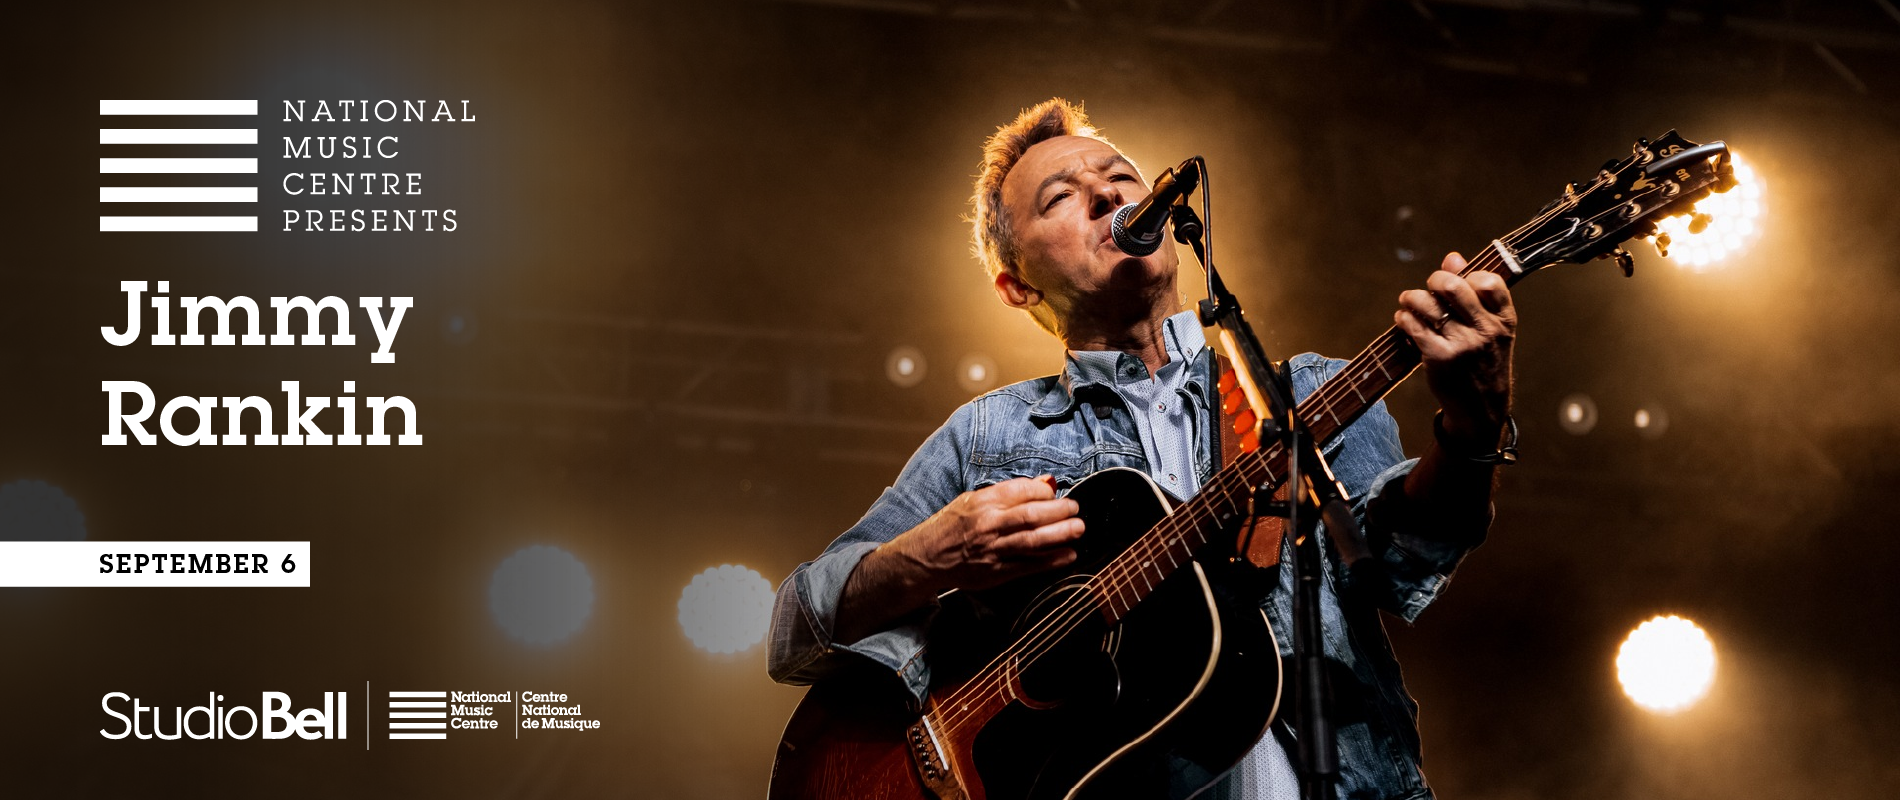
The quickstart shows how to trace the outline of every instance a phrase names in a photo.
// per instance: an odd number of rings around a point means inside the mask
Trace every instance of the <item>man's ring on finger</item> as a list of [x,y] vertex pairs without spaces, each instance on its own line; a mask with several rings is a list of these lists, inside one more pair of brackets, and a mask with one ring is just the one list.
[[1449,311],[1445,311],[1433,322],[1433,330],[1442,330],[1451,319],[1452,315]]

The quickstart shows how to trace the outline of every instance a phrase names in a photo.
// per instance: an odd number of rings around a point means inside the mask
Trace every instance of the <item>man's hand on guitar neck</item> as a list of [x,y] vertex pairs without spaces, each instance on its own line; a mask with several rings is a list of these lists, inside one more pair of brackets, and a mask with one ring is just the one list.
[[1443,410],[1442,429],[1405,481],[1404,492],[1414,509],[1424,515],[1414,521],[1449,538],[1480,540],[1489,522],[1494,466],[1476,462],[1470,456],[1490,453],[1498,448],[1510,407],[1512,386],[1512,350],[1518,319],[1505,279],[1492,272],[1479,270],[1461,276],[1466,260],[1452,252],[1427,280],[1427,289],[1402,292],[1395,322],[1419,349],[1429,387]]
[[1084,533],[1076,501],[1057,497],[1053,479],[1048,475],[1037,478],[1017,478],[964,493],[928,519],[863,557],[847,581],[840,601],[833,638],[838,643],[853,643],[935,600],[938,595],[951,589],[979,590],[996,586],[1018,577],[1067,565],[1077,557],[1072,543]]
[[1427,278],[1426,289],[1402,292],[1394,321],[1419,348],[1429,387],[1444,411],[1443,432],[1457,444],[1467,444],[1470,452],[1490,452],[1497,444],[1510,406],[1512,355],[1517,316],[1504,278],[1482,269],[1461,277],[1467,261],[1454,252],[1446,256],[1439,270]]

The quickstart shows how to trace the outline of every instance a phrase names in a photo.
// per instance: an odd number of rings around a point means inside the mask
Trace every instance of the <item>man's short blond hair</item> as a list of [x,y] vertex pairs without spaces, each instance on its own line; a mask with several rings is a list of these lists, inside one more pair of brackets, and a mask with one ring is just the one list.
[[985,143],[972,198],[973,252],[991,279],[1007,269],[1013,273],[1020,256],[1002,200],[1002,186],[1006,176],[1028,149],[1041,142],[1061,136],[1081,136],[1107,142],[1090,123],[1082,105],[1059,98],[1052,98],[1023,111],[1010,123],[1000,127]]

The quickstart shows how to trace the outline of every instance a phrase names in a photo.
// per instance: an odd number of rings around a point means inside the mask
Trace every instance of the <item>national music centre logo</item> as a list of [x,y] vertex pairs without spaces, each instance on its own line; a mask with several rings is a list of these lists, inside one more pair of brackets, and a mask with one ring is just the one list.
[[[108,156],[99,158],[99,175],[256,175],[259,171],[256,151],[258,128],[183,127],[212,122],[231,116],[256,117],[259,103],[255,100],[100,100],[100,116],[156,117],[178,123],[160,128],[99,128],[99,145],[143,145],[147,151],[164,153],[158,157],[132,157]],[[254,176],[249,185],[127,186],[100,186],[100,203],[131,203],[163,208],[188,208],[202,204],[251,204],[242,208],[253,209],[259,198]],[[256,232],[257,215],[241,215],[172,214],[153,216],[100,215],[100,232],[170,232],[189,231]],[[216,157],[181,157],[178,153],[203,150],[168,147],[200,145],[221,146]]]
[[389,696],[389,738],[393,740],[418,739],[447,739],[449,730],[495,730],[501,728],[500,711],[514,712],[515,699],[512,692],[486,693],[476,692],[408,691],[390,691]]
[[532,737],[547,731],[583,732],[601,729],[601,721],[588,715],[578,699],[564,692],[522,690],[493,692],[469,691],[388,691],[388,738],[393,740],[448,739],[450,732],[489,731],[505,732],[512,727],[511,738],[520,738],[524,730]]

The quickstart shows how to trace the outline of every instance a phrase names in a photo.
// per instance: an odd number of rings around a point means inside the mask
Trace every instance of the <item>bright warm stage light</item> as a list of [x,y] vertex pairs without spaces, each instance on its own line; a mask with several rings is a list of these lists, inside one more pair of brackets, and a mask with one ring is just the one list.
[[1716,663],[1713,645],[1705,632],[1691,621],[1674,615],[1654,617],[1633,630],[1621,647],[1616,660],[1618,679],[1627,695],[1639,706],[1658,713],[1673,713],[1686,709],[1706,695],[1713,682]]
[[[1666,235],[1667,256],[1683,268],[1696,272],[1706,271],[1747,248],[1759,236],[1764,186],[1755,171],[1735,153],[1731,155],[1737,185],[1726,192],[1711,194],[1694,205],[1694,215],[1675,216],[1659,220],[1657,236],[1651,238],[1653,243]],[[1706,227],[1697,232],[1692,232],[1696,216],[1707,215]]]
[[748,648],[763,640],[769,626],[774,594],[772,585],[756,571],[739,565],[723,564],[696,575],[684,590],[678,602],[678,620],[686,636],[698,647],[713,653],[735,653]]

